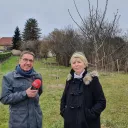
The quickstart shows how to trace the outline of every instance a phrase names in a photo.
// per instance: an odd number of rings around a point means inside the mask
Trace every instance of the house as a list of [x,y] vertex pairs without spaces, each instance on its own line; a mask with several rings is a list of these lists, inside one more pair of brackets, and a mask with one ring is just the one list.
[[0,51],[3,51],[11,49],[13,44],[12,43],[12,39],[14,38],[10,37],[1,37],[0,40]]

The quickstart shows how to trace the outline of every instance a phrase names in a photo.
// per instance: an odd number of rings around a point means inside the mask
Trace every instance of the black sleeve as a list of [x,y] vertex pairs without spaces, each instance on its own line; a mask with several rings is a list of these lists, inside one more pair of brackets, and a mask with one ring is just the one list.
[[68,82],[66,80],[66,85],[63,92],[61,99],[60,108],[60,113],[63,118],[63,113],[65,109],[66,103],[66,95],[68,86]]
[[41,81],[41,85],[38,91],[39,97],[43,92],[43,79],[41,74],[37,74],[39,75],[34,78],[35,79],[40,79]]
[[89,118],[93,119],[99,117],[102,111],[105,109],[106,105],[106,98],[105,98],[103,90],[98,78],[97,77],[93,77],[93,80],[91,84],[91,88],[94,102],[94,104],[91,109],[85,108],[85,112],[88,119]]
[[42,75],[41,78],[41,88],[40,86],[38,93],[39,93],[39,97],[43,92],[43,84]]

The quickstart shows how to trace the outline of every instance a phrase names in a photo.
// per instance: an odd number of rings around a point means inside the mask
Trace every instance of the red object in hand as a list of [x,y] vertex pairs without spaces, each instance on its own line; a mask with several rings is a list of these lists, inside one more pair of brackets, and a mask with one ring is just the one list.
[[33,81],[31,89],[34,90],[38,90],[40,88],[41,84],[41,80],[39,79],[37,79]]

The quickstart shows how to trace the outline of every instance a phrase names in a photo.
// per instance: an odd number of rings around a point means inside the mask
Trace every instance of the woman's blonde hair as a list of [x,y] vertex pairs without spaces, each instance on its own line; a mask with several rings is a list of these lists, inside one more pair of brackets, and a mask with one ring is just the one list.
[[72,63],[73,59],[76,58],[80,58],[84,63],[86,67],[88,67],[88,63],[87,59],[84,54],[83,52],[74,52],[72,56],[71,55],[70,63]]

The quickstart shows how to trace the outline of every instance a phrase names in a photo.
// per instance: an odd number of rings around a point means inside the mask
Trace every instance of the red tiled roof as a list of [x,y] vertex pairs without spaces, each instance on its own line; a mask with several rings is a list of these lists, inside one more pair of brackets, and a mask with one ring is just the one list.
[[4,37],[0,38],[0,46],[11,46],[12,44],[12,39],[14,38],[10,37]]

